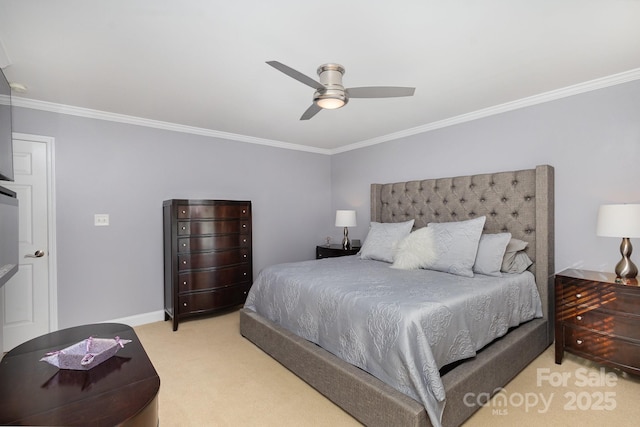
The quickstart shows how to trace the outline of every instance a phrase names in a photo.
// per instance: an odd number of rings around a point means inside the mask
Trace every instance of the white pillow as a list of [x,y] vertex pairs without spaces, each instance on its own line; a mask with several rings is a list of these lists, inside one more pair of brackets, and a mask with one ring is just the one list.
[[432,261],[426,263],[425,268],[467,277],[473,277],[473,272],[472,268],[475,262],[477,252],[480,239],[486,218],[484,215],[480,217],[470,220],[456,222],[434,223],[429,223],[427,227],[433,230],[434,243],[436,255]]
[[473,272],[490,276],[501,276],[501,267],[507,246],[511,238],[511,233],[500,233],[496,234],[482,234],[479,243],[475,263],[473,267]]
[[397,223],[385,223],[371,222],[369,231],[360,251],[360,255],[361,259],[368,259],[389,262],[393,262],[393,254],[395,249],[399,242],[409,235],[414,223],[413,219],[409,221]]
[[391,268],[410,270],[418,269],[422,268],[432,262],[436,254],[433,235],[433,230],[427,227],[423,227],[411,233],[398,244],[397,248]]

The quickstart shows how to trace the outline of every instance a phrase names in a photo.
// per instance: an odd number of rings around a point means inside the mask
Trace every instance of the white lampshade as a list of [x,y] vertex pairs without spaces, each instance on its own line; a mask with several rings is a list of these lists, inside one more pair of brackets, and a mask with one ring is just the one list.
[[336,210],[335,227],[353,227],[357,225],[356,220],[356,210]]
[[630,238],[640,238],[640,204],[612,204],[610,205],[602,205],[599,207],[597,223],[597,235],[600,236]]

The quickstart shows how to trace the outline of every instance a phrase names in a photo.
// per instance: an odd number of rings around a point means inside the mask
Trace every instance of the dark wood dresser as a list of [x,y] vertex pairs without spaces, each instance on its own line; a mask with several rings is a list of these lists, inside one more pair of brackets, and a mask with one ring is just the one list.
[[173,331],[177,330],[179,321],[184,318],[212,312],[244,303],[249,289],[252,283],[252,243],[251,236],[252,222],[250,201],[206,200],[182,200],[174,199],[163,201],[165,284],[164,282],[165,320],[173,319]]
[[635,374],[640,376],[640,287],[636,284],[621,284],[615,282],[615,274],[571,269],[555,275],[555,293],[556,309],[555,332],[555,363],[560,364],[566,351],[597,362]]

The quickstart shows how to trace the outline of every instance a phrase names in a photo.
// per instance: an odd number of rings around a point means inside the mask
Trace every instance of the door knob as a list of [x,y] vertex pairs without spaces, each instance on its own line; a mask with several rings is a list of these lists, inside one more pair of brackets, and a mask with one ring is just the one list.
[[27,254],[26,253],[25,258],[39,258],[44,256],[45,252],[41,250],[37,250],[33,253],[35,254]]

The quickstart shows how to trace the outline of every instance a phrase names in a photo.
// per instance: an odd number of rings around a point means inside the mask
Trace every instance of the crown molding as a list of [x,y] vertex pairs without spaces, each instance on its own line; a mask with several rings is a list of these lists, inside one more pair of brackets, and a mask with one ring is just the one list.
[[640,68],[570,86],[521,99],[494,106],[435,122],[374,138],[351,144],[331,150],[330,154],[336,154],[370,146],[422,133],[503,113],[539,104],[564,98],[583,93],[621,84],[640,79]]
[[132,116],[73,106],[66,105],[20,97],[12,96],[12,102],[13,106],[70,115],[101,120],[116,122],[172,131],[236,141],[287,149],[322,154],[326,155],[330,154],[330,150],[319,148],[249,136],[178,124],[148,119]]
[[13,96],[12,101],[14,106],[76,116],[136,125],[171,131],[211,137],[287,149],[327,155],[331,155],[354,150],[463,123],[559,99],[640,79],[640,68],[551,91],[450,118],[351,144],[333,149],[326,149],[243,135],[195,127],[96,110]]

